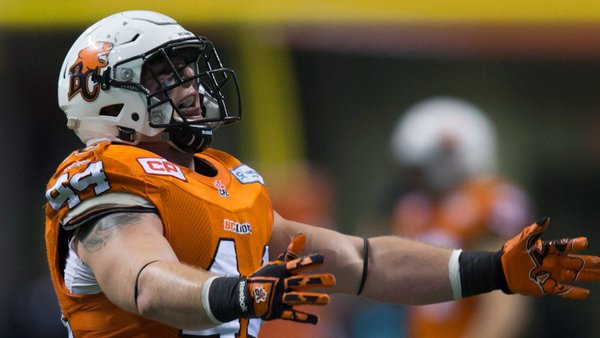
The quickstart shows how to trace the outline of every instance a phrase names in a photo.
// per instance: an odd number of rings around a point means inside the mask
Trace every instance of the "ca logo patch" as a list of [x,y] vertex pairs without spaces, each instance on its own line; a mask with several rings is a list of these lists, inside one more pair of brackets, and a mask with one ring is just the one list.
[[179,179],[183,181],[187,181],[187,180],[180,167],[162,158],[138,158],[137,160],[140,164],[145,172],[149,174],[156,175],[171,176]]

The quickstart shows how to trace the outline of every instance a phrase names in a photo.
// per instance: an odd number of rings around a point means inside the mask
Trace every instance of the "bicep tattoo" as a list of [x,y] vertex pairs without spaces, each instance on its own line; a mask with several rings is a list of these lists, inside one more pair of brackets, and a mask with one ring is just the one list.
[[107,244],[118,232],[121,226],[141,221],[141,214],[133,212],[125,212],[123,213],[115,213],[107,215],[96,221],[82,227],[77,231],[76,238],[83,246],[87,252],[91,252],[99,250]]

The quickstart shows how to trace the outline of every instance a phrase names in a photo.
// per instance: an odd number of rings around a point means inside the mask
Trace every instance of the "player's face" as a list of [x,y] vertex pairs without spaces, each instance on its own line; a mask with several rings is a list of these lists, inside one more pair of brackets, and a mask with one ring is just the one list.
[[[203,118],[203,113],[200,104],[200,98],[197,87],[196,80],[187,81],[167,92],[172,101],[182,114],[189,120],[199,120]],[[175,85],[176,77],[170,64],[165,60],[160,60],[152,63],[150,66],[156,77],[149,71],[144,70],[142,73],[141,82],[151,93],[155,92],[162,87]],[[181,78],[185,79],[194,76],[194,71],[189,65],[185,63],[183,58],[175,56],[170,59]]]

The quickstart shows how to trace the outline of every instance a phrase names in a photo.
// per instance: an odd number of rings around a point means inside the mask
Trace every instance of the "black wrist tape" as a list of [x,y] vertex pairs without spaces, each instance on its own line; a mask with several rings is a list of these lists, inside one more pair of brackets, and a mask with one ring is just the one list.
[[243,317],[248,317],[252,315],[252,301],[248,290],[246,278],[230,277],[220,277],[213,280],[210,286],[208,298],[211,312],[216,319],[223,323]]
[[499,289],[506,293],[511,293],[508,288],[500,260],[502,253],[501,251],[496,253],[492,252],[474,251],[463,251],[460,255],[459,260],[462,297],[467,297],[484,293]]

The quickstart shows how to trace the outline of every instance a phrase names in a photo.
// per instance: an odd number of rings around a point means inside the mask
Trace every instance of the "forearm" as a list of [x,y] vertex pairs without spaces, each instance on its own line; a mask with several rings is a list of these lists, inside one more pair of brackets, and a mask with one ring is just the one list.
[[336,282],[334,286],[325,291],[331,294],[335,293],[356,294],[359,286],[363,266],[362,253],[361,249],[363,244],[362,239],[358,237],[348,236],[332,230],[308,225],[302,223],[286,220],[276,214],[272,237],[269,243],[270,247],[271,259],[275,259],[280,252],[285,252],[286,245],[292,237],[302,233],[306,234],[306,244],[304,248],[304,254],[317,253],[323,255],[325,259],[322,265],[313,271],[323,273],[332,273],[336,278]]
[[[369,238],[369,256],[367,276],[361,295],[377,300],[387,302],[411,304],[426,304],[453,299],[448,271],[448,262],[452,250],[439,248],[419,242],[394,236]],[[326,292],[333,293],[342,293],[355,295],[358,291],[363,274],[364,260],[364,251],[363,238],[345,235],[334,231],[285,220],[276,214],[276,224],[271,242],[274,244],[275,253],[285,250],[281,247],[277,247],[278,243],[287,243],[290,237],[300,233],[305,233],[307,237],[305,252],[322,254],[325,258],[324,264],[317,270],[334,274],[336,278],[336,285]]]
[[301,233],[306,234],[305,252],[322,254],[325,258],[324,264],[319,268],[319,272],[332,273],[336,279],[336,285],[327,292],[332,293],[357,294],[365,274],[364,267],[368,266],[365,283],[361,295],[380,301],[407,304],[431,304],[484,293],[498,289],[508,292],[505,279],[500,262],[500,255],[496,252],[463,252],[437,247],[421,242],[395,236],[389,236],[370,238],[367,265],[364,259],[366,257],[362,238],[342,234],[338,232],[287,220],[276,214],[271,243],[275,253],[286,250],[279,243],[287,243],[291,237]]
[[369,266],[367,278],[362,295],[379,301],[409,304],[426,304],[446,301],[452,299],[452,291],[448,271],[448,263],[451,251],[408,239],[392,236],[369,238],[370,245],[369,256]]
[[182,329],[198,329],[216,325],[208,318],[202,302],[202,288],[205,281],[212,275],[207,272],[176,262],[164,262],[160,261],[150,265],[143,270],[139,277],[138,286],[137,308],[141,315],[146,318],[155,320]]

